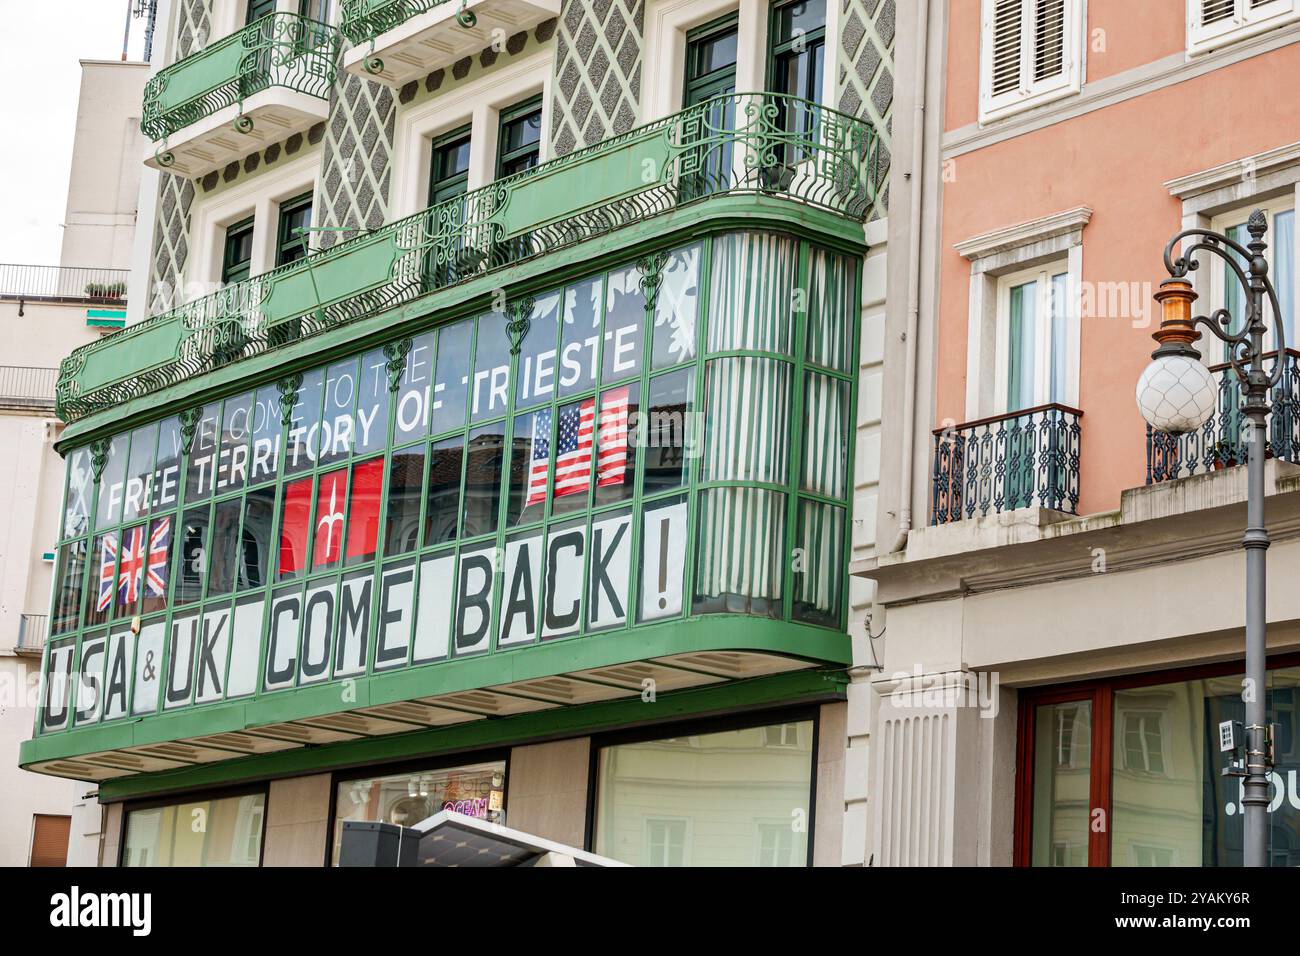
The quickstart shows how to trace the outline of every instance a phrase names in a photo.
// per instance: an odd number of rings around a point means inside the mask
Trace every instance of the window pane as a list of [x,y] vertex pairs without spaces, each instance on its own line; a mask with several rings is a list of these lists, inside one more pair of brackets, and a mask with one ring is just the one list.
[[318,460],[321,444],[320,422],[325,373],[323,369],[315,369],[303,374],[303,382],[291,411],[287,445],[286,470],[290,474],[308,469]]
[[239,530],[243,503],[240,497],[219,502],[216,506],[214,515],[208,585],[208,596],[228,594],[234,587],[240,552]]
[[1272,271],[1285,329],[1285,340],[1289,348],[1300,347],[1295,336],[1296,321],[1295,310],[1295,209],[1275,214],[1272,240],[1274,265]]
[[586,508],[591,482],[592,448],[595,414],[595,399],[589,398],[561,407],[558,411],[555,439],[555,453],[552,514],[569,513]]
[[253,485],[274,479],[278,474],[282,424],[282,416],[278,389],[273,386],[260,389],[256,392],[251,412],[251,423],[249,465],[249,483]]
[[473,320],[465,320],[441,329],[438,336],[437,364],[431,412],[430,433],[436,435],[465,425],[473,326]]
[[1036,708],[1033,781],[1034,796],[1032,858],[1035,866],[1087,866],[1088,858],[1091,758],[1091,702],[1085,700],[1059,704],[1041,705]]
[[744,233],[718,237],[714,240],[711,267],[708,331],[709,352],[742,349],[767,351],[783,355],[791,355],[793,322],[791,316],[798,245],[790,238],[760,233]]
[[170,515],[153,519],[149,524],[141,600],[140,613],[148,614],[166,609],[170,581],[173,552],[172,545],[176,516]]
[[659,369],[692,359],[696,356],[697,318],[699,310],[699,270],[703,247],[697,244],[673,252],[665,265],[656,298],[652,353],[652,369]]
[[528,331],[519,354],[515,409],[523,409],[554,398],[556,387],[557,332],[560,297],[557,293],[539,297],[532,312]]
[[1069,278],[1067,273],[1052,276],[1050,296],[1051,324],[1051,357],[1049,393],[1046,399],[1050,402],[1065,402],[1068,371],[1067,362],[1068,326],[1070,317]]
[[595,386],[597,365],[599,358],[601,320],[604,312],[601,302],[603,284],[601,279],[597,278],[565,289],[559,384],[561,397],[591,390]]
[[416,549],[419,535],[419,519],[425,460],[425,450],[423,446],[393,452],[390,465],[385,542],[385,554],[390,556]]
[[354,453],[360,455],[372,453],[386,446],[390,393],[388,387],[387,361],[381,348],[367,353],[361,358],[358,387],[358,398],[353,429]]
[[80,536],[88,531],[91,501],[94,485],[94,479],[89,448],[82,447],[70,453],[67,481],[63,527],[63,539]]
[[394,444],[401,444],[423,436],[427,426],[435,356],[435,334],[431,332],[413,338],[411,347],[406,356],[405,367],[399,382],[395,411]]
[[324,403],[322,419],[320,464],[330,464],[346,458],[351,451],[353,440],[353,410],[357,397],[357,359],[351,359],[333,364],[326,370],[324,385]]
[[345,821],[368,821],[392,823],[410,827],[446,809],[499,824],[505,824],[505,762],[498,761],[454,768],[408,772],[386,776],[338,782],[336,789],[332,854],[332,862],[337,865],[341,848],[343,825]]
[[1037,309],[1037,282],[1030,282],[1011,288],[1009,295],[1008,338],[1007,409],[1012,411],[1034,407],[1034,401]]
[[698,505],[697,558],[695,593],[695,610],[701,613],[735,613],[779,617],[782,613],[785,543],[784,539],[786,494],[757,489],[728,487],[711,489],[701,492]]
[[810,252],[810,268],[806,359],[808,363],[847,373],[851,371],[852,337],[857,324],[855,293],[856,262],[848,257],[813,248]]
[[815,501],[799,500],[798,531],[794,568],[793,595],[794,601],[793,614],[796,620],[831,627],[839,627],[840,611],[843,604],[845,545],[845,509]]
[[639,416],[639,382],[633,382],[626,385],[607,390],[601,393],[595,422],[597,454],[595,504],[600,505],[631,499],[636,483],[637,448],[629,431],[629,421],[635,421]]
[[680,486],[687,477],[688,450],[692,448],[696,437],[693,411],[695,371],[692,367],[650,379],[648,408],[640,418],[637,439],[644,449],[645,463],[644,493],[648,494]]
[[207,506],[186,510],[182,524],[180,563],[173,599],[178,606],[201,599],[206,572],[209,529],[209,515]]
[[344,467],[324,474],[319,477],[314,525],[313,570],[335,566],[340,563],[344,542],[345,508],[348,490],[348,469]]
[[249,392],[226,400],[224,406],[219,455],[217,461],[217,488],[219,492],[234,491],[243,487],[247,476],[248,460],[248,443],[251,430],[252,416],[251,409],[253,394]]
[[348,534],[345,562],[345,566],[355,566],[372,560],[376,557],[384,467],[383,456],[353,465],[350,494],[351,498],[348,519]]
[[451,541],[457,537],[457,520],[460,512],[459,503],[464,450],[462,437],[458,436],[433,443],[431,448],[424,542],[425,546]]
[[478,319],[475,349],[474,373],[471,392],[470,411],[471,422],[494,418],[506,414],[509,397],[509,380],[511,356],[509,339],[504,330],[506,318],[502,313],[490,313]]
[[157,448],[158,424],[153,424],[132,431],[130,457],[126,473],[122,520],[131,521],[149,512],[149,499]]
[[117,588],[117,565],[118,537],[116,531],[95,536],[91,554],[92,566],[91,584],[86,588],[83,622],[83,626],[93,626],[106,622]]
[[307,477],[289,483],[285,486],[280,524],[279,543],[278,578],[284,580],[306,570],[313,485],[313,478]]
[[463,537],[467,538],[496,531],[504,470],[505,426],[503,422],[482,427],[471,432],[468,443],[465,477]]
[[733,357],[707,362],[705,390],[705,443],[702,475],[705,480],[743,480],[785,484],[788,473],[790,423],[790,368],[787,363],[765,358]]
[[[173,804],[158,808],[128,812],[122,861],[125,867],[258,866],[261,860],[261,848],[266,795],[258,794]],[[195,820],[203,820],[203,826],[195,826]]]
[[275,488],[271,486],[250,491],[245,497],[238,585],[240,589],[258,588],[270,583],[271,559],[273,548],[272,528],[275,510]]
[[601,381],[605,384],[621,381],[640,373],[641,369],[646,306],[641,273],[635,266],[609,273],[607,278],[606,311],[604,326],[603,367]]
[[510,464],[510,484],[507,522],[509,526],[541,520],[544,514],[548,476],[551,411],[546,410],[515,417]]
[[82,587],[86,563],[87,542],[83,539],[63,546],[59,551],[59,561],[55,578],[56,586],[51,623],[51,635],[75,629],[79,624]]
[[108,458],[100,478],[96,519],[96,529],[102,528],[117,524],[121,520],[129,438],[126,434],[114,437],[109,443]]
[[801,489],[830,497],[844,499],[847,493],[847,466],[851,424],[850,383],[810,371],[806,376],[803,420],[804,424],[804,441]]
[[220,403],[212,403],[201,408],[191,443],[186,480],[185,502],[189,504],[210,497],[214,489],[215,459],[217,451]]
[[169,510],[176,506],[179,498],[182,457],[182,436],[179,416],[173,416],[160,422],[155,467],[147,494],[151,513]]
[[[795,826],[797,820],[811,818],[813,722],[803,721],[784,728],[759,727],[605,747],[599,751],[593,851],[635,866],[770,866],[799,867],[808,865],[807,828]],[[647,775],[653,775],[653,787],[646,786]],[[773,736],[771,729],[786,731]]]

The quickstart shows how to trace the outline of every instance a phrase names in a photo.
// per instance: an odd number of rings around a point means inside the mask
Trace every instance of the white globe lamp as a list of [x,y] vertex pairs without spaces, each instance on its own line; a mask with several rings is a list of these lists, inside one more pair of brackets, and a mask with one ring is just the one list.
[[1217,406],[1219,386],[1192,344],[1201,337],[1191,321],[1191,306],[1197,295],[1186,280],[1172,279],[1163,283],[1155,298],[1162,306],[1161,327],[1152,335],[1160,345],[1139,379],[1136,388],[1137,405],[1144,419],[1157,431],[1171,435],[1195,431],[1212,418]]

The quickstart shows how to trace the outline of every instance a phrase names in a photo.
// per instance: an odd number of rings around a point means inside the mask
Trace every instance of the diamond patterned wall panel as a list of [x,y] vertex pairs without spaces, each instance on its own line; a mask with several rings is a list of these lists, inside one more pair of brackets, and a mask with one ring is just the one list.
[[837,109],[843,112],[869,120],[881,136],[880,156],[876,171],[876,181],[880,189],[880,199],[873,217],[887,210],[888,198],[887,185],[894,77],[893,53],[896,25],[896,0],[840,0],[839,23],[840,62],[835,91]]
[[318,247],[328,248],[362,230],[379,228],[385,222],[391,179],[391,163],[397,107],[392,91],[386,86],[342,72],[331,93],[329,118],[326,124],[322,172],[317,192],[320,213],[316,217],[316,225],[325,229],[342,229],[348,232],[323,232],[319,234]]
[[558,156],[632,129],[636,125],[641,92],[645,0],[564,0],[559,18],[551,128],[553,154]]

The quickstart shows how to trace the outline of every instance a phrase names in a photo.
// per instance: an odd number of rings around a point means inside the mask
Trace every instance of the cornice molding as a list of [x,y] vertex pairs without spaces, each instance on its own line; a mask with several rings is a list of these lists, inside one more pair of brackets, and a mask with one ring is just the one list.
[[1064,211],[1002,228],[978,235],[954,244],[955,250],[967,260],[975,260],[1081,231],[1089,223],[1093,213],[1092,207],[1079,206]]
[[1164,182],[1163,186],[1173,197],[1184,200],[1270,174],[1286,168],[1300,165],[1300,142],[1295,142]]

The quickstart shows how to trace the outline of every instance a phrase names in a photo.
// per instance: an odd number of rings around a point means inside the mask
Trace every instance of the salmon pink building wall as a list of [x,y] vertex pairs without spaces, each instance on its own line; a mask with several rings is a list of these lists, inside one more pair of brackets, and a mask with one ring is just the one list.
[[[1166,275],[1160,258],[1167,239],[1181,228],[1181,205],[1162,184],[1166,181],[1300,140],[1300,99],[1279,89],[1280,77],[1300,78],[1299,42],[950,158],[942,199],[935,424],[965,421],[970,263],[955,251],[953,244],[997,229],[1086,205],[1095,211],[1083,230],[1082,277],[1085,290],[1093,283],[1149,283],[1153,290]],[[1145,482],[1146,428],[1135,406],[1134,386],[1152,351],[1151,326],[1131,317],[1097,318],[1081,318],[1079,397],[1082,419],[1080,515],[1115,509],[1123,490]],[[1088,30],[1104,24],[1111,47],[1107,55],[1088,54],[1086,87],[1100,73],[1128,70],[1184,50],[1185,4],[1180,0],[1089,0]],[[948,38],[947,127],[949,132],[976,122],[979,90],[980,0],[954,0]],[[1044,110],[1068,108],[1070,97]],[[1260,100],[1258,89],[1278,91]],[[1147,35],[1141,43],[1131,35],[1139,30]]]

